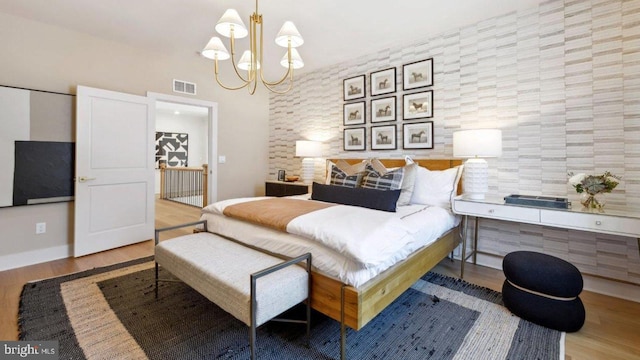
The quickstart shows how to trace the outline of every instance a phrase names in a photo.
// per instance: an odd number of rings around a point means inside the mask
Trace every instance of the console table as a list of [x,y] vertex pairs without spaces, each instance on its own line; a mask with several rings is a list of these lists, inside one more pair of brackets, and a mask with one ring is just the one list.
[[466,249],[468,217],[484,218],[540,225],[545,226],[632,237],[637,239],[640,253],[640,213],[609,209],[602,212],[595,212],[583,211],[580,204],[573,205],[571,209],[556,209],[505,204],[504,198],[490,197],[480,200],[468,199],[462,195],[453,199],[453,212],[460,215],[464,215],[463,233],[464,245],[462,249],[463,264],[462,272],[464,268],[464,262],[473,255],[473,263],[476,264],[478,224],[479,220],[475,222],[475,230],[473,242],[473,250],[471,254],[466,254]]

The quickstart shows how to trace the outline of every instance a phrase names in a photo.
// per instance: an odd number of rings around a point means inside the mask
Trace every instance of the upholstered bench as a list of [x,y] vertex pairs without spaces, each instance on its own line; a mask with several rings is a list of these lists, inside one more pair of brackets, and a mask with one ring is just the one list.
[[503,270],[506,277],[502,290],[504,304],[514,314],[522,318],[543,326],[561,331],[570,332],[578,331],[583,325],[585,320],[585,308],[579,296],[583,288],[583,279],[577,268],[568,262],[552,256],[540,253],[525,251],[516,251],[506,255],[503,260]]
[[[156,264],[156,298],[158,294],[158,264],[224,310],[249,326],[250,336],[251,358],[255,359],[255,350],[256,328],[283,312],[308,299],[310,292],[310,275],[311,253],[286,261],[267,254],[206,231],[206,220],[182,225],[156,230],[155,260]],[[179,237],[159,242],[159,232],[197,224],[203,224],[205,231]],[[306,323],[308,340],[310,325],[310,301],[307,301],[306,321],[286,321]],[[306,268],[294,265],[306,261]]]

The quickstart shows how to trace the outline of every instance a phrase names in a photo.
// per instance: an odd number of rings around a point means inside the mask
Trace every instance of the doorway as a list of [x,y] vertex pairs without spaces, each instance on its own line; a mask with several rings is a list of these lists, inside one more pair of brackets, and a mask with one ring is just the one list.
[[[188,170],[183,173],[196,172],[196,169],[204,169],[207,175],[202,178],[206,181],[205,186],[207,190],[204,194],[195,195],[191,191],[189,196],[182,196],[180,189],[178,196],[174,197],[174,201],[196,206],[204,200],[206,204],[216,201],[217,197],[217,103],[162,94],[148,93],[147,96],[155,100],[154,110],[156,138],[156,145],[165,144],[164,149],[156,146],[156,165],[155,188],[156,198],[167,188],[164,183],[161,191],[160,165],[170,169]],[[165,175],[169,172],[163,171]]]

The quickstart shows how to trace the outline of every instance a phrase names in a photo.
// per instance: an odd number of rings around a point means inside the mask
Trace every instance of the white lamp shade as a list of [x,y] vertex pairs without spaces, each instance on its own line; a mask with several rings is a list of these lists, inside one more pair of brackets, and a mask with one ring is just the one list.
[[[249,70],[251,67],[252,62],[251,61],[251,51],[249,50],[245,50],[237,65],[237,67],[243,70]],[[256,68],[260,70],[260,64],[257,60],[256,63]]]
[[502,134],[500,129],[474,129],[472,130],[468,130],[458,131],[453,133],[453,156],[456,157],[471,158],[476,157],[480,158],[495,157],[501,156],[502,152]]
[[291,41],[291,47],[297,47],[303,45],[304,41],[293,22],[289,21],[286,21],[278,33],[275,40],[276,44],[283,47],[288,47],[289,41]]
[[[291,50],[291,58],[293,69],[299,69],[303,67],[304,63],[297,49],[293,48]],[[286,53],[285,53],[280,62],[280,63],[283,67],[288,68],[289,66],[288,52]]]
[[209,41],[206,46],[202,51],[201,54],[205,57],[213,60],[217,58],[219,60],[225,60],[230,58],[230,55],[226,48],[219,37],[212,37]]
[[296,149],[295,156],[298,157],[309,158],[320,157],[322,153],[321,150],[321,143],[316,141],[300,140],[302,141],[296,141]]
[[234,38],[243,38],[247,36],[248,32],[243,22],[238,13],[235,9],[227,9],[223,15],[217,23],[215,27],[216,31],[223,36],[227,37],[231,37],[231,29],[233,29]]

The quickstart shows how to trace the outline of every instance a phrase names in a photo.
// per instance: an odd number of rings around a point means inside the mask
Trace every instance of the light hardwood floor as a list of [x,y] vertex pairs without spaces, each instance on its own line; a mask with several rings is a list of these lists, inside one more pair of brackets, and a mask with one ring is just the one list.
[[[584,326],[579,332],[567,334],[566,341],[566,360],[585,359],[640,359],[640,303],[620,299],[584,291],[581,296],[587,311],[587,318]],[[0,272],[0,340],[18,340],[17,324],[17,316],[20,293],[24,284],[29,281],[62,275],[151,255],[153,251],[152,240],[80,258],[63,259],[7,271]],[[156,204],[156,227],[164,227],[197,220],[201,211],[197,208],[166,201],[158,200]],[[500,291],[504,277],[501,271],[481,266],[469,265],[465,267],[465,281]],[[459,262],[444,260],[433,270],[446,275],[455,276],[459,273]],[[182,229],[166,233],[162,239],[174,237],[183,234],[190,233],[191,229]]]

